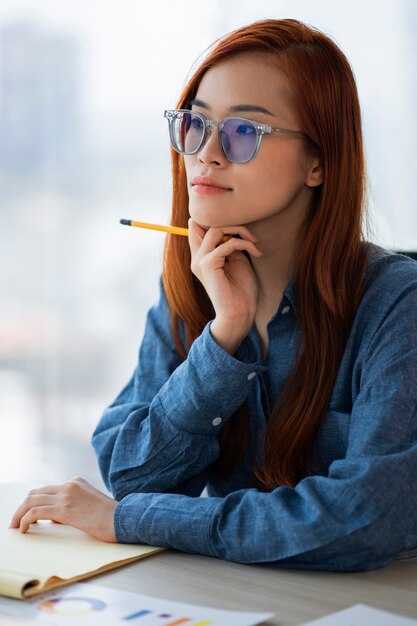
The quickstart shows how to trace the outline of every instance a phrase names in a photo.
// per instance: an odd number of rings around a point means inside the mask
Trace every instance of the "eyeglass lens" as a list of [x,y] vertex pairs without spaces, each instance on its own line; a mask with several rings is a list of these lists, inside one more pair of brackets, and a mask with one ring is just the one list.
[[[231,118],[224,121],[219,130],[221,144],[226,157],[233,162],[245,162],[251,159],[256,150],[257,142],[257,134],[255,126],[249,121],[236,118]],[[204,119],[201,116],[191,112],[182,112],[174,118],[173,126],[175,143],[177,148],[180,152],[188,154],[197,152],[203,143],[206,131]]]

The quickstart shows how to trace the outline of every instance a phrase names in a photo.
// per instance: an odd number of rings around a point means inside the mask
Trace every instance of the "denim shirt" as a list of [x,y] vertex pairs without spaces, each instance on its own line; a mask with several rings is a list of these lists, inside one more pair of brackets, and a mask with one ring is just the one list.
[[[118,502],[114,519],[118,542],[151,544],[243,563],[263,563],[296,568],[347,571],[371,569],[385,565],[401,551],[417,547],[417,263],[404,256],[393,254],[370,244],[364,293],[350,332],[327,411],[317,437],[314,454],[317,469],[292,488],[279,487],[267,493],[254,489],[253,448],[264,430],[269,409],[278,398],[293,364],[299,331],[294,279],[289,283],[276,313],[268,324],[269,354],[265,360],[255,326],[232,357],[212,339],[209,322],[192,346],[185,361],[179,357],[173,341],[168,307],[161,283],[160,301],[149,311],[137,366],[129,382],[103,415],[92,438],[104,481]],[[209,470],[219,453],[218,434],[227,420],[244,401],[248,402],[251,442],[239,470],[228,479],[219,479]],[[209,497],[198,497],[206,486]]]

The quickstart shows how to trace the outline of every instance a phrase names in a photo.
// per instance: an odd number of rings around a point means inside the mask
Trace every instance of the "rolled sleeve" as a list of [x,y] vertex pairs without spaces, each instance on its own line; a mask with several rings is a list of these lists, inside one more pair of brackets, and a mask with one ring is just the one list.
[[[191,553],[197,553],[243,563],[260,563],[297,568],[338,571],[357,571],[382,567],[404,548],[404,541],[416,546],[415,517],[416,498],[406,481],[399,485],[416,464],[417,448],[401,454],[371,461],[366,459],[337,462],[330,477],[311,476],[305,479],[295,488],[280,487],[267,493],[252,489],[239,490],[223,498],[196,498],[167,494],[131,494],[120,502],[115,513],[115,530],[118,541],[125,543],[142,543],[177,549]],[[382,481],[386,487],[385,495],[378,487]]]
[[[247,398],[258,372],[266,368],[257,362],[245,362],[226,353],[210,335],[210,322],[193,344],[185,361],[177,353],[171,331],[170,313],[161,282],[160,300],[148,313],[144,337],[141,345],[137,367],[130,381],[104,413],[93,435],[92,440],[105,484],[118,499],[131,492],[176,492],[197,496],[205,486],[207,468],[218,458],[219,446],[217,435],[226,421]],[[256,351],[250,350],[244,353],[248,361],[257,357]]]
[[121,543],[140,543],[178,549],[190,553],[211,555],[216,556],[211,540],[211,529],[214,510],[221,499],[217,498],[193,498],[174,494],[163,497],[159,494],[132,494],[125,497],[116,508],[114,519],[116,538]]
[[211,336],[209,323],[191,347],[187,360],[178,367],[161,390],[158,398],[162,409],[169,420],[179,430],[199,434],[217,434],[225,422],[241,405],[246,399],[257,375],[268,369],[259,362],[247,363],[237,359],[222,349]]

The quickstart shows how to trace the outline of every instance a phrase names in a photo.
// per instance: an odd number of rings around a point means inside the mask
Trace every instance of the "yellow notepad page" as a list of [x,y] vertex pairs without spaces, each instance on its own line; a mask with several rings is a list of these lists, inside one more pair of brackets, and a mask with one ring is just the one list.
[[112,544],[95,539],[83,532],[65,525],[43,522],[32,524],[28,533],[22,534],[16,529],[8,529],[12,514],[26,496],[31,486],[18,483],[0,484],[0,594],[17,598],[28,597],[60,585],[79,580],[139,559],[164,549],[156,547],[140,545]]

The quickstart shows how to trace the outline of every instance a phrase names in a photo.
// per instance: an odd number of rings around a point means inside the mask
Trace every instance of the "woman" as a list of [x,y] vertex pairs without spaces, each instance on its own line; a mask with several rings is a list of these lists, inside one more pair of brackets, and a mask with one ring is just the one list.
[[[365,172],[359,103],[352,71],[344,55],[326,35],[295,20],[265,20],[240,29],[218,41],[188,83],[175,111],[166,111],[173,147],[173,225],[189,226],[189,238],[168,237],[160,300],[149,312],[137,367],[130,381],[104,414],[92,438],[103,477],[114,498],[109,498],[78,477],[66,484],[32,491],[15,515],[11,524],[25,533],[32,522],[45,518],[71,524],[107,541],[148,543],[248,563],[267,563],[290,567],[346,571],[382,567],[401,551],[417,546],[417,494],[414,483],[417,464],[417,267],[414,261],[370,245],[363,240]],[[198,498],[205,486],[210,497]]]

